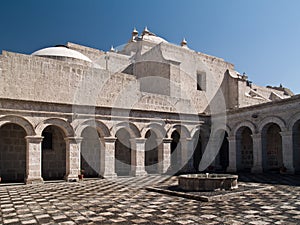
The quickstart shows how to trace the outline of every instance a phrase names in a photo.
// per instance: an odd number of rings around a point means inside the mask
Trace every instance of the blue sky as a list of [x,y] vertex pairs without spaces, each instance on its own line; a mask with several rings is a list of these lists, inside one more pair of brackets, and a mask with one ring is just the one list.
[[153,32],[163,37],[172,43],[179,44],[183,36],[187,39],[189,47],[197,51],[220,57],[234,64],[237,71],[246,73],[253,82],[261,86],[282,84],[296,93],[300,93],[300,0],[187,0],[153,0],[149,1],[137,0],[97,0],[67,0],[36,1],[0,0],[0,50],[5,50],[29,54],[41,48],[65,43],[69,41],[108,51],[111,45],[117,46],[126,43],[134,26],[141,32],[146,25]]

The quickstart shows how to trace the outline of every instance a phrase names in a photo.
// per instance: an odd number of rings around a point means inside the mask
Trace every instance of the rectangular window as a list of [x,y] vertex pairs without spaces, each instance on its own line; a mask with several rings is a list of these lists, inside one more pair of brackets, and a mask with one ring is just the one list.
[[197,72],[197,90],[205,91],[206,89],[206,73],[204,72]]
[[48,149],[50,149],[51,151],[52,147],[52,133],[50,132],[42,132],[42,136],[44,137],[42,143],[42,148],[43,150]]

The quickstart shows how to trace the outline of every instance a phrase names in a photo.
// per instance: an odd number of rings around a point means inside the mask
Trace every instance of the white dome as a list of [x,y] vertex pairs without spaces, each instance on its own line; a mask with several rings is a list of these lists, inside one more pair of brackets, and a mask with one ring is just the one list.
[[64,47],[58,46],[60,47],[50,47],[39,50],[32,53],[31,55],[38,56],[53,56],[66,57],[78,59],[90,62],[92,62],[88,57],[77,51]]

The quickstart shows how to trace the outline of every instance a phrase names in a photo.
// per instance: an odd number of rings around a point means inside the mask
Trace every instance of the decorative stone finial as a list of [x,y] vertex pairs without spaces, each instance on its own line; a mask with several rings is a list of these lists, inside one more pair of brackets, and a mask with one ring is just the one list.
[[138,32],[134,26],[134,28],[132,32],[132,37],[139,35],[138,34]]
[[151,33],[150,32],[147,27],[147,26],[144,28],[143,35],[147,34]]
[[187,48],[187,42],[185,38],[182,39],[184,40],[182,40],[180,45],[183,47]]
[[115,50],[113,46],[113,44],[110,49],[110,52],[115,52]]

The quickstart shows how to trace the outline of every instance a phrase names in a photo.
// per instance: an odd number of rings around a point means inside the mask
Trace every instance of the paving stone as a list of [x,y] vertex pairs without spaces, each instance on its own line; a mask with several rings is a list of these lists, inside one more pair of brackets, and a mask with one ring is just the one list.
[[[176,180],[175,176],[171,178],[164,176],[150,176],[138,178],[125,178],[85,180],[79,183],[51,183],[35,186],[14,186],[0,187],[0,224],[226,224],[230,225],[251,224],[300,224],[300,176],[295,175],[285,178],[286,185],[282,185],[282,177],[275,175],[260,175],[258,179],[257,175],[245,174],[243,178],[247,178],[247,185],[261,185],[269,186],[273,188],[255,193],[246,193],[228,200],[204,202],[147,191],[145,187],[160,184],[172,185]],[[268,183],[271,179],[272,184]]]

